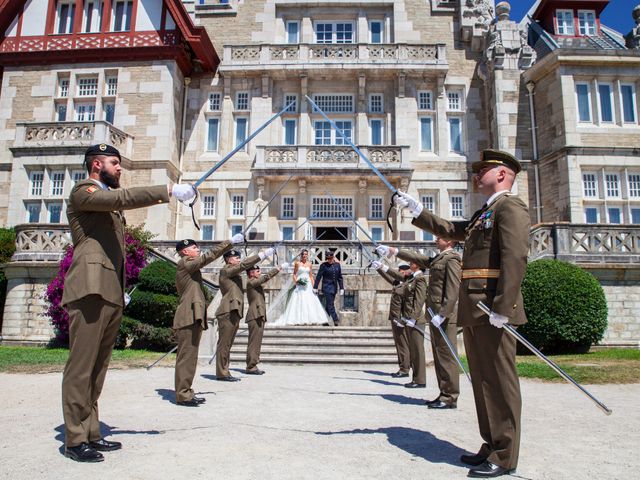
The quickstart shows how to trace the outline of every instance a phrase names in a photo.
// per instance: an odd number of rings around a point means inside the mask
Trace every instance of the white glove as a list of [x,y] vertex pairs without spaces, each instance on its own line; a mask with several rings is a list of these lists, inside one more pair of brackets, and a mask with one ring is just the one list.
[[291,266],[290,263],[284,262],[286,263],[281,264],[281,268],[284,270],[289,268]]
[[174,184],[172,188],[172,194],[175,198],[181,202],[191,201],[196,196],[196,192],[192,186],[188,184]]
[[491,312],[489,316],[489,320],[490,324],[497,328],[501,328],[506,324],[509,322],[509,318],[505,316],[498,314],[494,312]]
[[264,260],[266,258],[270,257],[275,253],[275,249],[273,248],[268,248],[263,251],[262,251],[258,254],[260,259],[260,260]]
[[131,296],[127,293],[125,291],[124,296],[124,304],[125,308],[127,307],[131,300]]
[[344,295],[344,291],[345,293],[344,289],[340,289],[339,293],[340,295]]
[[387,258],[391,258],[394,254],[395,249],[386,245],[378,245],[375,250],[379,255],[384,257],[385,255]]
[[233,235],[231,239],[232,244],[237,244],[242,243],[245,241],[245,237],[244,234],[240,233],[236,233],[238,234]]
[[437,314],[435,314],[431,319],[431,323],[436,327],[440,327],[445,320],[446,319]]
[[395,205],[401,208],[409,208],[410,212],[414,217],[418,217],[424,208],[423,204],[419,202],[409,195],[399,190],[394,198]]
[[393,323],[399,327],[405,327],[403,326],[405,325],[396,319],[392,319]]
[[405,324],[410,327],[412,328],[415,327],[416,323],[416,321],[415,319],[407,318],[405,320]]
[[315,289],[314,287],[313,292],[313,293],[317,295],[318,293],[318,289]]
[[376,270],[378,270],[382,269],[383,266],[382,262],[378,261],[379,260],[375,260],[371,263],[371,267]]

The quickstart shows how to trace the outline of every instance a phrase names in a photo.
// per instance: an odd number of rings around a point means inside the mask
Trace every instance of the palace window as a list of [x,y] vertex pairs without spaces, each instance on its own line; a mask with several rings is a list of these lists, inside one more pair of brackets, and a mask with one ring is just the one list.
[[449,150],[452,152],[461,153],[463,152],[462,131],[462,118],[458,117],[448,117],[449,131]]
[[73,27],[75,12],[75,0],[59,0],[57,4],[55,21],[56,23],[55,32],[58,34],[68,34],[73,32]]
[[464,218],[464,195],[450,195],[450,205],[451,209],[450,214],[451,218]]
[[590,198],[598,198],[598,189],[597,178],[595,173],[583,173],[583,192],[585,197]]
[[69,78],[60,78],[58,84],[58,97],[63,98],[67,98],[69,93]]
[[[354,112],[354,95],[334,94],[321,94],[319,95],[313,95],[313,99],[317,106],[325,113],[350,113]],[[317,111],[314,107],[314,112],[318,112]]]
[[587,83],[576,83],[576,90],[578,113],[578,120],[581,122],[592,122],[591,111],[591,102],[590,85]]
[[28,202],[25,204],[26,214],[26,222],[31,223],[38,223],[40,220],[41,206],[41,202],[40,201],[36,202]]
[[557,35],[564,35],[573,36],[575,33],[574,27],[574,23],[573,10],[563,10],[557,9],[556,13]]
[[433,97],[431,91],[417,91],[418,103],[418,110],[433,110]]
[[201,240],[214,240],[214,225],[212,224],[201,224]]
[[30,196],[41,196],[43,189],[44,171],[33,171],[29,173],[30,183]]
[[383,205],[383,197],[379,196],[370,196],[369,214],[369,218],[373,220],[380,220],[384,218]]
[[383,99],[383,94],[376,93],[369,95],[369,113],[383,113],[383,104],[384,106]]
[[118,32],[121,31],[130,31],[131,27],[131,21],[133,0],[116,0],[113,4],[112,31]]
[[600,83],[597,88],[599,100],[600,114],[600,121],[603,123],[613,123],[613,89],[611,84],[604,83]]
[[74,170],[71,175],[72,181],[74,184],[85,179],[87,174],[88,173],[84,170]]
[[383,230],[383,228],[379,227],[372,227],[371,230],[371,236],[374,242],[380,242],[384,241]]
[[433,151],[433,118],[429,116],[424,116],[419,118],[420,122],[420,139],[421,151]]
[[284,103],[283,108],[286,106],[291,105],[287,109],[285,113],[296,113],[297,111],[297,94],[286,94]]
[[118,80],[116,76],[108,76],[105,80],[105,95],[108,96],[116,96]]
[[316,43],[329,44],[338,44],[353,43],[354,39],[354,24],[351,22],[329,22],[319,21],[315,23],[315,33]]
[[[421,196],[421,202],[423,205],[425,210],[435,214],[435,196],[430,194]],[[423,230],[422,236],[423,241],[434,241],[434,235],[426,230]]]
[[[235,121],[235,125],[236,135],[235,134],[236,142],[236,146],[239,145],[246,140],[248,133],[248,117],[236,117]],[[246,150],[246,145],[245,148]]]
[[231,197],[231,216],[237,217],[241,217],[245,215],[245,199],[244,195],[240,194],[233,194]]
[[283,123],[283,127],[284,145],[295,145],[297,136],[297,121],[294,119],[285,119]]
[[637,199],[640,198],[640,174],[634,173],[628,175],[628,197]]
[[104,102],[103,105],[103,110],[104,120],[112,124],[114,123],[115,113],[115,103],[113,102]]
[[56,111],[55,113],[56,121],[62,122],[67,120],[66,119],[67,111],[67,107],[66,103],[57,103],[55,107]]
[[[342,145],[346,144],[343,138],[333,129],[328,121],[314,121],[315,139],[315,145]],[[336,125],[349,140],[352,141],[352,121],[335,121]]]
[[607,173],[605,175],[606,197],[609,198],[620,198],[620,180],[618,174]]
[[623,117],[623,121],[626,123],[637,123],[636,106],[636,96],[635,85],[631,84],[620,84],[620,93]]
[[75,103],[75,121],[91,122],[95,120],[95,104],[83,103]]
[[215,216],[215,209],[216,205],[215,202],[215,195],[202,195],[202,216],[206,217],[210,217]]
[[50,223],[60,223],[61,221],[62,206],[62,202],[48,202],[47,205],[47,221]]
[[312,197],[311,213],[310,216],[319,219],[348,219],[353,216],[353,199],[350,197],[338,197],[334,199],[340,206],[336,205],[331,197]]
[[288,44],[295,44],[299,43],[300,24],[299,21],[286,21],[286,36]]
[[584,210],[585,218],[585,222],[590,224],[594,224],[599,223],[599,209],[596,207],[586,207]]
[[92,33],[99,32],[101,28],[103,9],[103,2],[99,0],[89,0],[84,2],[83,19],[83,33]]
[[230,236],[236,235],[237,234],[242,233],[243,229],[243,225],[241,224],[230,224]]
[[219,129],[219,125],[220,121],[219,118],[208,118],[207,123],[207,151],[218,152]]
[[239,111],[244,111],[249,110],[249,92],[244,91],[242,92],[237,92],[236,94],[236,98],[235,109]]
[[370,121],[371,141],[371,145],[384,145],[384,121],[381,119],[371,119]]
[[64,186],[65,172],[63,171],[52,171],[51,174],[51,196],[59,196],[63,195]]
[[380,20],[373,20],[369,22],[370,34],[370,43],[377,44],[384,43],[384,22]]
[[596,20],[595,11],[591,10],[579,10],[578,13],[579,33],[583,36],[592,36],[596,35]]
[[283,226],[281,230],[282,234],[282,240],[285,241],[290,241],[295,239],[293,237],[294,233],[294,227],[290,226]]
[[608,207],[607,210],[607,222],[613,224],[620,224],[622,219],[621,210],[619,207]]
[[295,198],[291,196],[282,196],[281,214],[282,219],[291,219],[295,218]]
[[77,96],[82,97],[93,97],[97,96],[98,90],[98,77],[84,77],[77,79],[78,88],[77,89]]
[[219,92],[214,92],[209,94],[209,98],[208,107],[209,111],[220,111],[221,109],[221,93]]
[[458,91],[447,91],[447,111],[463,111],[462,98],[462,92]]

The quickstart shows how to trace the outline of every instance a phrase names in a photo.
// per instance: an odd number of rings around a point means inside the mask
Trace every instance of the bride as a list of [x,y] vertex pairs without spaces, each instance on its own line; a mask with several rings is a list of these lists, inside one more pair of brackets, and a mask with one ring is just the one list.
[[[276,318],[272,325],[277,326],[306,325],[319,325],[328,324],[330,321],[319,299],[313,292],[313,280],[312,265],[308,257],[308,252],[306,249],[301,251],[299,256],[300,260],[295,262],[292,278],[291,286],[285,285],[283,290],[273,302],[272,309],[277,310],[279,305],[284,302],[284,312]],[[272,313],[272,318],[277,316]]]

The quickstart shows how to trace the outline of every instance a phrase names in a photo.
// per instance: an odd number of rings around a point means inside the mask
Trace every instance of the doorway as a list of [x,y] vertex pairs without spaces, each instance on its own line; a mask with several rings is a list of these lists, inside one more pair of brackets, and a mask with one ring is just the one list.
[[315,234],[314,239],[319,239],[322,241],[343,241],[350,238],[349,231],[348,227],[332,227],[315,227]]

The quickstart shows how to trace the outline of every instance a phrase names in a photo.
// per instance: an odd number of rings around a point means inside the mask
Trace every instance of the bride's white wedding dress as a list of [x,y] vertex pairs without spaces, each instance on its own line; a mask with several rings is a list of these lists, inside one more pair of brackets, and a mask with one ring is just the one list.
[[306,285],[295,285],[290,295],[285,294],[284,299],[286,303],[284,311],[274,322],[269,322],[273,326],[310,325],[320,325],[329,323],[329,318],[317,296],[313,292],[313,287],[310,277],[310,268],[305,266],[300,265],[296,273],[298,280],[307,280]]

